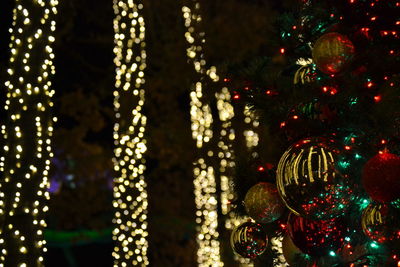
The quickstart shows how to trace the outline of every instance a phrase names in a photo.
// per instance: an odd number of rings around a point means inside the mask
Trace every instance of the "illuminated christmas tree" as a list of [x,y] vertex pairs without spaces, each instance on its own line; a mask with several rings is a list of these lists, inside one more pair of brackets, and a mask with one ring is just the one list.
[[[290,265],[295,266],[398,266],[400,253],[399,246],[400,221],[399,212],[400,184],[397,177],[400,173],[399,140],[400,121],[399,76],[400,71],[399,28],[400,1],[345,0],[328,1],[300,1],[281,14],[275,22],[277,38],[269,42],[276,52],[238,66],[232,66],[227,84],[238,103],[246,103],[258,113],[264,131],[262,136],[266,149],[260,149],[260,157],[246,161],[239,161],[236,183],[238,206],[257,222],[245,224],[233,231],[231,241],[234,251],[245,257],[252,258],[262,266]],[[286,262],[270,259],[283,256],[266,241],[277,238],[282,241],[283,252]]]

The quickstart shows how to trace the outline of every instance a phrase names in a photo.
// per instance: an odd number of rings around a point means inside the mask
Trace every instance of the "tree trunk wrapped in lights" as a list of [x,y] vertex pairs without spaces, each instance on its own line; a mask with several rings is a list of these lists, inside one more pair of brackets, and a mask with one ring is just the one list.
[[198,27],[202,19],[200,12],[200,5],[198,1],[189,1],[188,5],[182,8],[183,16],[187,30],[185,36],[189,46],[187,50],[188,61],[193,64],[194,68],[198,75],[198,80],[192,85],[192,89],[190,94],[191,102],[190,112],[192,125],[192,136],[196,143],[198,150],[197,160],[193,164],[195,205],[196,203],[197,242],[198,246],[197,259],[199,266],[213,266],[218,267],[224,265],[220,255],[220,250],[218,218],[220,213],[218,204],[219,170],[215,168],[214,155],[214,143],[217,139],[214,132],[216,128],[215,121],[219,111],[213,112],[213,104],[208,102],[206,95],[210,93],[204,89],[206,83],[205,78],[211,83],[219,80],[214,66],[207,70],[202,45],[205,41],[204,32],[199,31]]
[[51,139],[53,128],[53,119],[51,111],[53,105],[51,101],[54,91],[51,87],[51,78],[55,72],[53,64],[54,55],[53,48],[55,25],[58,1],[54,0],[47,1],[41,0],[17,0],[13,13],[13,23],[11,28],[10,57],[8,69],[8,80],[5,84],[7,88],[7,99],[4,107],[7,114],[1,129],[4,143],[0,166],[0,170],[2,174],[0,193],[0,212],[1,228],[0,243],[1,249],[0,266],[42,266],[43,258],[42,253],[46,251],[43,233],[46,224],[44,220],[45,213],[48,209],[46,202],[49,198],[47,190],[51,153]]
[[114,222],[116,226],[113,232],[113,239],[117,242],[113,252],[114,266],[145,266],[149,264],[147,256],[148,241],[147,222],[147,186],[144,178],[145,162],[143,155],[147,148],[144,133],[146,122],[146,116],[141,112],[145,101],[144,78],[144,71],[146,67],[145,34],[145,23],[142,14],[143,4],[139,1],[114,0],[114,8],[115,52],[116,79],[114,95],[114,105],[116,120],[114,127],[115,150],[114,169],[118,175],[114,180],[114,201],[115,215]]

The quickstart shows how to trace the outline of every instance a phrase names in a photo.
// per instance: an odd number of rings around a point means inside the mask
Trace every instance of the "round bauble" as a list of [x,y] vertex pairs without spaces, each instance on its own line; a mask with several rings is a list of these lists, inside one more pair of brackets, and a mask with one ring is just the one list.
[[361,222],[364,233],[372,239],[378,242],[382,243],[390,241],[400,240],[400,209],[399,205],[382,203],[371,203],[363,212]]
[[400,173],[400,157],[396,155],[386,152],[382,152],[384,153],[379,153],[369,160],[365,165],[363,169],[362,178],[363,185],[366,191],[373,200],[380,202],[389,202],[400,198],[400,181],[399,177]]
[[277,168],[277,183],[278,191],[287,207],[295,214],[309,219],[322,220],[333,218],[343,214],[350,204],[353,198],[352,191],[348,178],[340,174],[336,167],[336,162],[339,152],[334,141],[327,138],[308,138],[297,142],[293,145],[282,155]]
[[330,105],[326,104],[321,104],[320,102],[316,101],[311,101],[313,102],[302,104],[300,104],[297,108],[296,112],[306,117],[307,118],[314,120],[318,120],[324,122],[330,122],[334,120],[337,116],[337,112],[338,113],[336,108]]
[[318,69],[327,74],[335,74],[340,72],[350,60],[353,56],[355,52],[354,46],[352,42],[344,35],[335,32],[331,32],[323,35],[315,42],[312,52],[312,58]]
[[266,249],[268,242],[268,238],[266,234],[263,230],[260,224],[249,222],[245,222],[233,230],[231,234],[230,241],[231,246],[234,251],[243,257],[248,258],[254,258],[262,254]]
[[288,221],[288,233],[294,244],[304,253],[315,256],[321,256],[328,253],[330,251],[335,251],[343,245],[345,235],[347,231],[345,226],[341,218],[337,218],[324,221],[319,220],[317,221],[306,219],[290,213]]
[[276,186],[270,183],[262,182],[257,184],[250,188],[245,197],[244,203],[246,211],[251,218],[260,223],[268,223],[272,222],[276,220],[281,216],[285,209],[285,206],[280,197],[277,190]]

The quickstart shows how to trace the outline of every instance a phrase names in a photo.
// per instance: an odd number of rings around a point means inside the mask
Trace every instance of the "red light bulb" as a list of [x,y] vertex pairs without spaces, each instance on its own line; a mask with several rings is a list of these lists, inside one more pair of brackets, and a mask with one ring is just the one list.
[[376,103],[381,101],[381,95],[376,95],[375,97],[374,95],[374,100]]

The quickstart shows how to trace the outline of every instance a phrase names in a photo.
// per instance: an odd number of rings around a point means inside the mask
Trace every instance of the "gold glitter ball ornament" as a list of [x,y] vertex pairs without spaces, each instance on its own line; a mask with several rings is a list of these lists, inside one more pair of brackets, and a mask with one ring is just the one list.
[[322,35],[315,43],[312,52],[312,57],[314,62],[319,70],[327,74],[336,74],[340,72],[350,60],[353,56],[355,52],[355,49],[353,44],[347,36],[334,32],[333,32]]
[[249,189],[245,197],[244,203],[246,211],[250,217],[259,223],[268,223],[272,222],[276,220],[281,216],[285,209],[285,206],[280,197],[277,190],[276,186],[270,183],[262,182],[255,185]]

